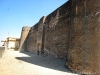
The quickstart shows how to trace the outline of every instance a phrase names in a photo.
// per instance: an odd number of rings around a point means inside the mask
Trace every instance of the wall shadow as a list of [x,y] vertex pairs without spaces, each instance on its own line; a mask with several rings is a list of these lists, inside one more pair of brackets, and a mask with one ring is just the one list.
[[31,57],[15,57],[16,59],[27,62],[33,64],[43,67],[49,68],[52,69],[61,71],[70,73],[74,73],[68,69],[65,65],[66,61],[63,59],[62,59],[55,57],[50,56],[38,55],[35,54],[30,52],[24,52],[24,54],[26,54],[30,56]]

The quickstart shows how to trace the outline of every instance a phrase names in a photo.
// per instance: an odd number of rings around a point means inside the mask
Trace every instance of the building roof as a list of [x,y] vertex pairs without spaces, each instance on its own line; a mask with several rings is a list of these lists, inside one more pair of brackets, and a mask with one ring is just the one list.
[[21,39],[19,38],[9,37],[8,36],[7,41],[19,41]]

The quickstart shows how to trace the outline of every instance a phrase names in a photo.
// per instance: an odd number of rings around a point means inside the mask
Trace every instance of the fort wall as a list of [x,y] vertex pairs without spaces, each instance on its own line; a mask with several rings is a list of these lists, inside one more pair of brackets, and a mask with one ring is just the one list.
[[26,45],[27,43],[26,50],[27,50],[31,52],[32,52],[36,53],[38,48],[37,47],[37,36],[38,28],[38,24],[36,24],[32,27],[31,27],[30,31],[26,39]]
[[[99,40],[100,36],[100,0],[95,0],[97,1],[91,0],[70,0],[64,4],[51,13],[46,17],[42,17],[39,22],[35,25],[31,27],[30,31],[27,34],[26,41],[24,38],[24,46],[22,49],[37,53],[38,54],[50,55],[66,59],[66,66],[72,70],[79,73],[86,74],[99,75],[100,73],[99,71],[100,67],[99,63],[100,61],[100,50],[99,52],[100,46]],[[23,35],[23,32],[22,33]]]
[[20,38],[20,42],[19,51],[22,52],[25,50],[26,46],[25,40],[26,40],[28,33],[29,35],[30,27],[26,26],[25,26],[23,27],[22,28],[21,37]]
[[69,29],[70,25],[70,14],[71,8],[70,10],[71,5],[70,7],[71,2],[70,1],[66,3],[50,14],[48,15],[45,21],[45,36],[44,51],[46,51],[48,53],[52,53],[50,54],[61,58],[62,58],[66,59],[67,55],[68,47],[69,43],[68,45],[69,41],[68,42],[69,38],[69,34],[70,28]]

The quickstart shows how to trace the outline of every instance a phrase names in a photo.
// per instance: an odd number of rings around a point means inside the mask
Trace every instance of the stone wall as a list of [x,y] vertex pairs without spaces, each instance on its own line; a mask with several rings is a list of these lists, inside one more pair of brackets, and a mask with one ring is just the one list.
[[20,40],[20,42],[19,51],[22,52],[26,49],[26,43],[25,43],[28,33],[29,35],[30,27],[26,26],[25,25],[22,29]]
[[42,17],[38,23],[32,27],[31,28],[26,39],[24,43],[24,50],[26,50],[37,53],[42,53],[45,55],[50,55],[66,59],[67,60],[66,65],[69,68],[74,71],[80,73],[84,74],[99,75],[100,73],[99,71],[100,67],[99,63],[100,61],[100,50],[99,52],[100,46],[99,40],[100,36],[100,0],[95,0],[97,1],[91,0],[70,0],[64,4],[51,13],[46,17]]
[[44,51],[47,51],[45,52],[49,53],[55,56],[59,56],[58,57],[66,59],[67,55],[68,47],[69,43],[68,45],[69,41],[68,42],[69,38],[69,34],[70,28],[69,29],[70,25],[70,6],[71,2],[68,2],[66,3],[50,14],[48,15],[45,21],[46,21],[45,26],[45,36]]
[[3,55],[5,50],[5,47],[1,46],[3,47],[0,47],[0,57],[1,59]]
[[39,53],[43,53],[44,51],[44,35],[45,37],[44,30],[44,23],[46,18],[47,17],[43,16],[38,23],[38,27],[37,40],[37,45],[38,51]]
[[72,0],[72,4],[71,8],[72,6],[71,15],[71,29],[70,33],[71,31],[70,42],[70,46],[68,51],[68,55],[67,60],[68,58],[67,65],[68,67],[73,70],[77,72],[83,73],[86,74],[98,75],[100,74],[99,70],[100,68],[99,61],[100,63],[99,58],[100,56],[99,51],[100,53],[99,48],[100,48],[99,43],[100,35],[99,37],[100,33],[99,35],[99,29],[98,29],[100,26],[99,27],[100,21],[99,17],[100,15],[100,0],[95,0],[97,1],[91,0],[92,1],[88,0]]
[[36,52],[37,50],[37,34],[38,28],[38,24],[35,24],[34,27],[31,27],[29,32],[27,36],[24,44],[26,45],[25,48],[24,52],[25,51]]

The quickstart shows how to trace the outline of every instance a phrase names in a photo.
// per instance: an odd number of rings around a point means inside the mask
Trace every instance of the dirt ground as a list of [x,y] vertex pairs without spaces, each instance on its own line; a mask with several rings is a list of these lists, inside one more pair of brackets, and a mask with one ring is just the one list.
[[44,57],[46,56],[39,55],[39,56],[35,54],[28,52],[20,53],[17,51],[7,50],[3,56],[1,61],[0,59],[0,75],[78,75],[80,74],[76,74],[69,71],[67,69],[65,66],[65,62],[66,62],[65,60],[54,57],[48,56]]

